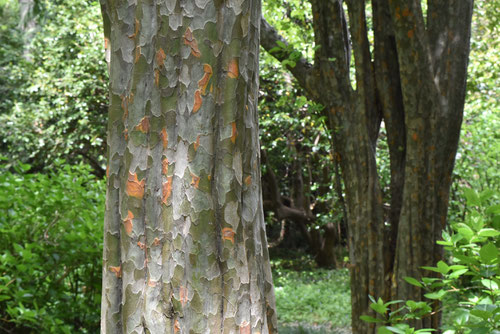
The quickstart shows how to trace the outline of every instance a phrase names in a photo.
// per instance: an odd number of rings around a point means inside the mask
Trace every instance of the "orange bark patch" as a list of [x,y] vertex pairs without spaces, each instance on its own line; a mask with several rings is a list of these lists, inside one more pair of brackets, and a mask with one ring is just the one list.
[[129,196],[135,197],[141,199],[143,198],[144,194],[145,180],[143,179],[139,181],[136,173],[130,173],[129,171],[129,174],[126,186],[126,191]]
[[244,183],[248,186],[250,185],[252,181],[252,177],[250,175],[246,177],[244,182],[246,182]]
[[239,76],[238,59],[237,58],[233,58],[230,62],[228,66],[228,74],[229,78],[235,79],[236,78]]
[[235,144],[237,135],[238,135],[236,123],[234,122],[230,124],[232,125],[232,130],[231,141],[234,145]]
[[183,307],[187,303],[188,299],[188,291],[186,287],[180,286],[179,297],[180,295],[180,301]]
[[157,281],[153,281],[149,279],[148,278],[148,283],[147,283],[149,287],[156,287],[157,283]]
[[194,100],[193,113],[195,113],[201,108],[202,102],[202,96],[201,91],[199,88],[197,91],[196,89],[194,96]]
[[158,69],[156,69],[155,72],[155,84],[158,88],[159,84],[160,73]]
[[166,182],[163,183],[162,190],[163,197],[162,198],[162,203],[167,204],[167,201],[170,196],[171,196],[172,186],[172,176],[168,177]]
[[110,266],[109,269],[111,272],[115,273],[116,277],[119,278],[123,275],[122,274],[121,266],[117,266],[117,267]]
[[144,250],[146,246],[145,245],[145,244],[139,241],[137,242],[137,246],[143,250]]
[[124,111],[124,113],[122,119],[125,120],[128,116],[128,106],[129,102],[126,96],[123,95],[121,96],[122,100],[121,106]]
[[405,8],[402,12],[402,16],[405,17],[409,16],[411,13],[409,9],[407,8]]
[[132,39],[133,39],[138,35],[140,27],[140,23],[136,18],[135,20],[135,29],[134,34],[133,34],[129,36],[128,37]]
[[395,16],[397,20],[398,18],[398,21],[401,17],[401,12],[400,7],[396,7],[395,12]]
[[240,334],[250,334],[251,332],[251,327],[249,323],[245,321],[246,322],[243,322],[239,329]]
[[108,49],[110,43],[109,39],[105,37],[104,40],[104,48],[107,49]]
[[124,129],[123,133],[125,140],[128,140],[128,129]]
[[191,29],[189,28],[188,27],[184,35],[184,44],[190,46],[192,55],[198,58],[201,56],[201,52],[199,50],[197,42],[192,33]]
[[127,217],[123,222],[126,233],[130,236],[132,232],[133,228],[133,220],[134,216],[132,212],[129,209]]
[[177,334],[180,330],[180,325],[178,319],[175,319],[174,326],[174,334]]
[[141,47],[139,46],[137,46],[135,50],[135,56],[134,63],[137,63],[139,60],[141,53]]
[[162,140],[163,148],[166,149],[168,145],[168,135],[166,131],[166,128],[163,128],[161,132],[160,136]]
[[418,137],[417,133],[413,133],[412,135],[412,139],[415,141],[419,140],[418,139]]
[[194,149],[196,152],[200,144],[200,135],[198,135],[195,143],[194,144]]
[[414,34],[414,29],[410,30],[409,30],[407,34],[409,38],[413,38]]
[[191,185],[193,185],[197,190],[199,187],[200,177],[195,175],[196,174],[191,173],[192,181],[191,180]]
[[157,246],[160,245],[160,239],[156,237],[153,241],[153,246]]
[[156,52],[156,56],[155,56],[158,68],[164,65],[164,60],[166,59],[166,55],[163,49],[160,46],[160,49]]
[[224,240],[228,240],[232,242],[234,245],[234,237],[235,233],[233,229],[227,227],[222,229],[222,237]]
[[106,177],[109,177],[109,170],[110,172],[109,164],[106,168]]
[[210,79],[213,73],[212,68],[209,64],[204,64],[204,76],[198,82],[198,86],[201,90],[202,95],[205,95],[206,93],[206,89],[208,85]]
[[141,131],[142,133],[146,133],[148,132],[150,128],[150,124],[149,117],[143,117],[139,123],[136,127],[135,129]]
[[163,175],[167,175],[168,173],[168,168],[169,162],[167,158],[164,158],[162,162],[162,173]]

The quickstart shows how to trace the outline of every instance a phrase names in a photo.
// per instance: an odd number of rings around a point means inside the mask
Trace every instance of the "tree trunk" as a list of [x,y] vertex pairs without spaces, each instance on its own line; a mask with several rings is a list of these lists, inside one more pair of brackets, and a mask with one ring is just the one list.
[[[312,99],[324,105],[334,137],[335,150],[339,160],[345,185],[350,256],[352,304],[352,333],[376,333],[376,327],[362,322],[359,317],[364,314],[375,315],[369,307],[368,294],[385,299],[423,299],[423,291],[404,282],[403,276],[419,276],[420,266],[435,264],[443,254],[436,244],[446,221],[451,176],[457,147],[464,106],[472,8],[473,0],[428,1],[427,19],[425,23],[420,0],[372,0],[374,44],[370,46],[364,1],[346,0],[349,18],[345,16],[342,0],[310,0],[312,6],[316,51],[313,65],[302,59],[289,69]],[[381,117],[383,117],[387,132],[391,163],[390,209],[387,227],[384,220],[382,194],[380,189],[375,158],[376,146]],[[269,24],[264,22],[261,39],[265,49],[279,60],[287,59],[294,50],[274,48],[278,41],[286,43]],[[440,314],[414,324],[418,327],[439,328]],[[350,76],[351,45],[354,54],[356,75],[356,88],[352,87]]]
[[196,0],[140,1],[102,0],[107,59],[110,67],[110,101],[108,135],[108,184],[105,225],[101,333],[271,333],[276,331],[275,304],[264,225],[261,196],[257,108],[260,0],[220,1]]

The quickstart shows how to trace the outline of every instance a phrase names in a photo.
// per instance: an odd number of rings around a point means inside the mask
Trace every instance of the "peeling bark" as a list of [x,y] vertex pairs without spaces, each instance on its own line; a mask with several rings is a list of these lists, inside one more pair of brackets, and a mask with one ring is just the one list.
[[108,184],[105,226],[101,333],[276,333],[276,313],[262,208],[257,113],[260,0],[232,0],[226,1],[184,0],[144,1],[102,0],[107,59],[110,71],[110,101],[108,135]]

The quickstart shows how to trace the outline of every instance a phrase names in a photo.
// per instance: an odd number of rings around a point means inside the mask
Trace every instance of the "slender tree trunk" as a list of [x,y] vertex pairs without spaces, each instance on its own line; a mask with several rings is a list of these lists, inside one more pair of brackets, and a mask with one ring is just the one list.
[[[324,105],[328,114],[345,185],[351,269],[352,321],[353,333],[376,333],[377,327],[361,322],[358,316],[375,313],[369,308],[368,294],[385,299],[424,299],[422,290],[403,282],[403,276],[419,276],[420,266],[435,264],[442,256],[442,250],[436,244],[446,220],[450,184],[464,107],[472,9],[473,0],[428,0],[427,19],[423,14],[420,0],[372,0],[374,44],[370,46],[364,1],[346,0],[349,16],[347,21],[341,0],[310,0],[313,12],[313,22],[316,46],[320,46],[316,52],[313,66],[302,59],[289,69],[312,99]],[[383,217],[383,206],[375,159],[375,149],[381,118],[383,117],[387,132],[391,163],[390,211],[387,227]],[[277,41],[286,43],[268,23],[263,23],[262,42],[265,49],[278,59],[286,59],[293,51],[273,49]],[[415,324],[417,328],[426,327],[438,328],[441,316],[437,314]],[[349,75],[351,54],[351,46],[354,54],[356,75],[356,88],[352,87]]]
[[193,0],[141,1],[101,0],[104,21],[106,50],[110,68],[110,100],[108,136],[109,153],[108,184],[105,227],[101,331],[105,333],[271,333],[277,330],[274,298],[262,209],[257,112],[260,0],[221,1]]

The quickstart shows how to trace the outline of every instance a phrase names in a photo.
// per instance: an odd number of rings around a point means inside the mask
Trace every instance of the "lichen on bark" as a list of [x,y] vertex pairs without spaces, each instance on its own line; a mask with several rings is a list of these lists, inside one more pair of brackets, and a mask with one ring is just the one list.
[[101,0],[110,73],[110,100],[108,133],[109,157],[103,266],[102,333],[269,333],[277,331],[274,298],[262,209],[260,178],[257,109],[260,0],[209,1],[205,0]]

